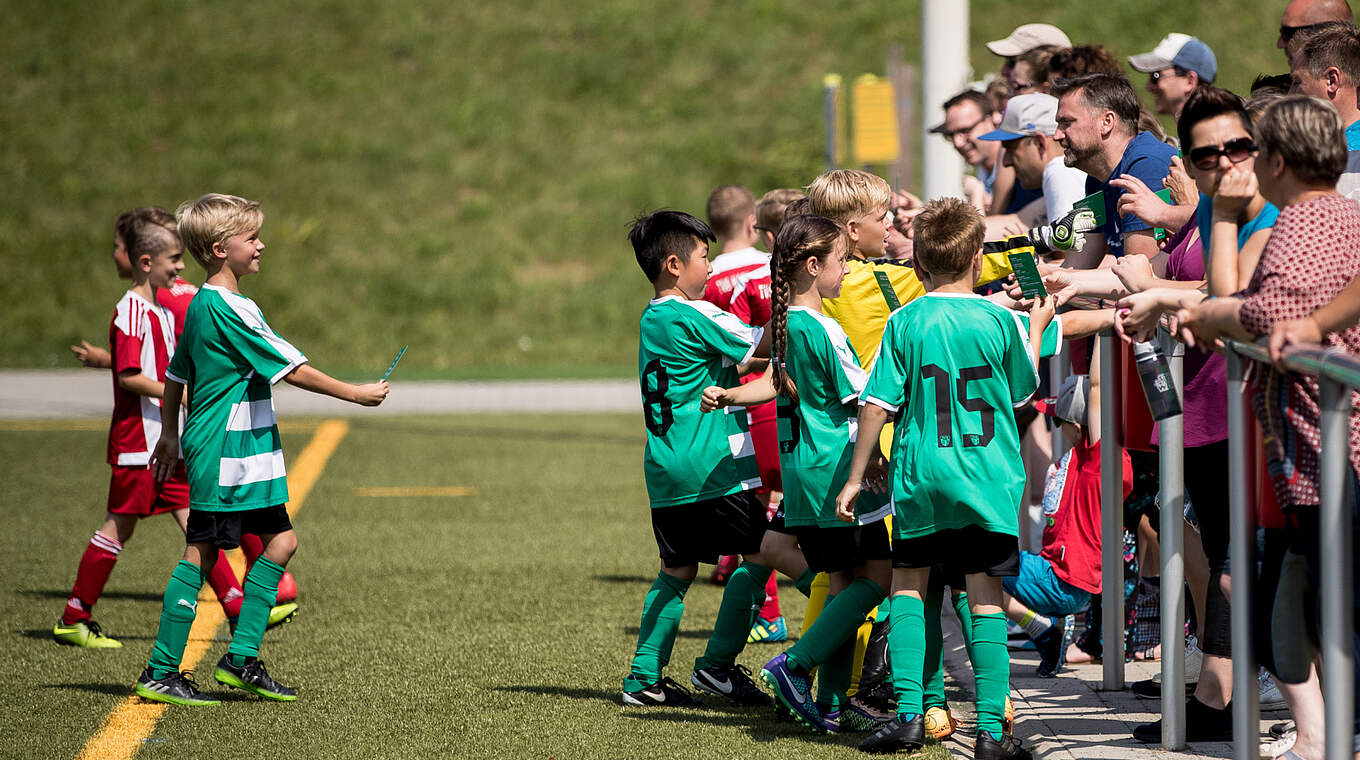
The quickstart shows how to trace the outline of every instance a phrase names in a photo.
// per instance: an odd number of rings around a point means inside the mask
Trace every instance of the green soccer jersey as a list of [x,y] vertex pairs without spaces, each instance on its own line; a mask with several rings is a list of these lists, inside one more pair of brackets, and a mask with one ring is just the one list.
[[[778,431],[785,520],[788,526],[846,527],[835,515],[836,499],[848,476],[857,430],[857,403],[868,377],[840,323],[822,313],[805,307],[791,307],[788,312],[788,338],[786,367],[797,388],[799,399],[796,404],[781,395],[778,399]],[[856,502],[857,523],[866,524],[882,519],[892,512],[889,495],[865,491]]]
[[252,299],[216,286],[203,285],[187,309],[183,332],[166,374],[168,378],[187,386],[189,410],[181,438],[190,487],[190,507],[207,511],[241,511],[285,504],[288,498],[284,460],[272,401],[271,386],[308,360],[297,349],[274,333]]
[[[862,396],[865,401],[902,414],[895,431],[892,467],[895,536],[906,539],[973,525],[994,532],[1017,536],[1017,512],[1025,481],[1018,434],[1011,408],[1025,403],[1036,390],[1038,380],[1025,317],[973,294],[931,293],[895,311],[886,325],[878,358]],[[1045,332],[1043,344],[1057,347],[1061,338],[1061,325],[1056,320]]]
[[733,407],[707,414],[700,412],[701,391],[708,386],[734,387],[739,383],[737,367],[751,357],[762,332],[709,303],[670,296],[651,300],[640,319],[639,372],[647,437],[644,459],[645,480],[652,508],[661,508],[721,497],[761,486],[745,407]]

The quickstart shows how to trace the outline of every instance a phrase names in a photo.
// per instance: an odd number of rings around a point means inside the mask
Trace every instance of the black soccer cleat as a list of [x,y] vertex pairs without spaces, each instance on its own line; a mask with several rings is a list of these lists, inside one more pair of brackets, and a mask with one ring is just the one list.
[[702,703],[694,697],[692,693],[669,677],[664,677],[644,689],[636,692],[623,691],[622,701],[625,706],[647,706],[692,707],[700,706]]
[[1032,760],[1032,753],[1024,747],[1020,740],[1008,734],[1002,736],[1000,742],[993,738],[990,733],[981,730],[977,736],[974,753],[974,760]]
[[1064,651],[1064,625],[1060,622],[1056,622],[1034,641],[1035,646],[1042,659],[1035,674],[1039,677],[1047,679],[1056,677],[1062,666]]
[[857,746],[860,751],[873,754],[887,754],[904,750],[913,751],[925,745],[925,718],[919,714],[905,723],[896,717],[881,726]]
[[725,667],[712,667],[693,670],[691,680],[692,684],[701,691],[725,698],[736,704],[746,706],[770,706],[773,702],[772,698],[759,688],[752,679],[750,670],[741,664]]
[[243,666],[232,665],[230,655],[224,654],[214,670],[214,678],[221,684],[249,692],[266,699],[277,701],[295,701],[298,697],[294,690],[282,685],[269,676],[262,661],[255,658]]
[[134,693],[143,699],[170,704],[193,706],[219,705],[219,701],[201,693],[189,672],[175,672],[159,679],[153,678],[151,669],[147,667],[143,672],[134,686]]

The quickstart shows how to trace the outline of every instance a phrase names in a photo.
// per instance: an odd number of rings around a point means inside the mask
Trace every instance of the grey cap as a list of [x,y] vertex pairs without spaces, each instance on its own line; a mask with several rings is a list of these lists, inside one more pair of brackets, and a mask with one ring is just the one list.
[[1217,72],[1216,56],[1206,44],[1194,37],[1180,33],[1169,33],[1151,52],[1130,56],[1128,60],[1132,68],[1143,73],[1151,73],[1175,66],[1187,71],[1194,71],[1204,83],[1210,83],[1215,79]]
[[1085,425],[1089,390],[1089,380],[1087,375],[1073,375],[1066,377],[1055,397],[1035,402],[1035,406],[1038,411],[1064,421]]

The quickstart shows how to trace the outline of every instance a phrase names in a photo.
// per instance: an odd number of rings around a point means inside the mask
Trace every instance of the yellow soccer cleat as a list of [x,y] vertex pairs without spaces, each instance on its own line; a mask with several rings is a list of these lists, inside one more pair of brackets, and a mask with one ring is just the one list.
[[122,643],[117,640],[103,634],[97,622],[89,620],[67,625],[60,622],[53,628],[53,637],[58,643],[87,648],[122,648]]
[[952,735],[958,726],[958,722],[947,708],[937,707],[931,707],[925,711],[925,733],[936,740],[941,741]]
[[298,604],[294,602],[276,605],[271,610],[269,615],[266,629],[272,629],[285,623],[290,621],[297,613],[299,608]]

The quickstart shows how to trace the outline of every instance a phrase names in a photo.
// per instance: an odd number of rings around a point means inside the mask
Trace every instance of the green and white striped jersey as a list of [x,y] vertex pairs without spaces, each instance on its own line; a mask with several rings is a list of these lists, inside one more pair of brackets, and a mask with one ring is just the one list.
[[[1012,409],[1026,402],[1036,390],[1038,378],[1028,337],[1028,318],[973,294],[930,293],[898,309],[889,318],[874,368],[862,396],[862,400],[902,414],[896,427],[892,458],[894,535],[903,539],[974,525],[993,532],[1017,535],[1017,512],[1025,481],[1018,435]],[[1043,346],[1055,348],[1061,343],[1061,324],[1056,319],[1043,334]]]
[[191,508],[209,511],[241,511],[285,504],[288,498],[285,466],[270,387],[308,359],[271,329],[253,300],[215,285],[203,285],[188,308],[183,332],[166,374],[188,388],[189,413],[180,439],[189,479]]
[[709,303],[670,296],[651,300],[640,318],[638,366],[647,436],[643,470],[652,509],[712,499],[761,486],[745,407],[731,407],[708,414],[699,411],[702,392],[707,386],[735,387],[739,382],[737,367],[751,357],[763,331],[743,324],[737,317]]
[[[791,307],[788,312],[788,339],[786,367],[797,388],[799,397],[797,404],[782,396],[778,397],[778,431],[785,520],[788,526],[846,527],[835,515],[836,498],[847,479],[857,433],[857,402],[868,378],[844,330],[835,320],[818,311],[802,307]],[[891,513],[890,495],[864,491],[856,501],[857,523],[862,525],[880,520]]]

